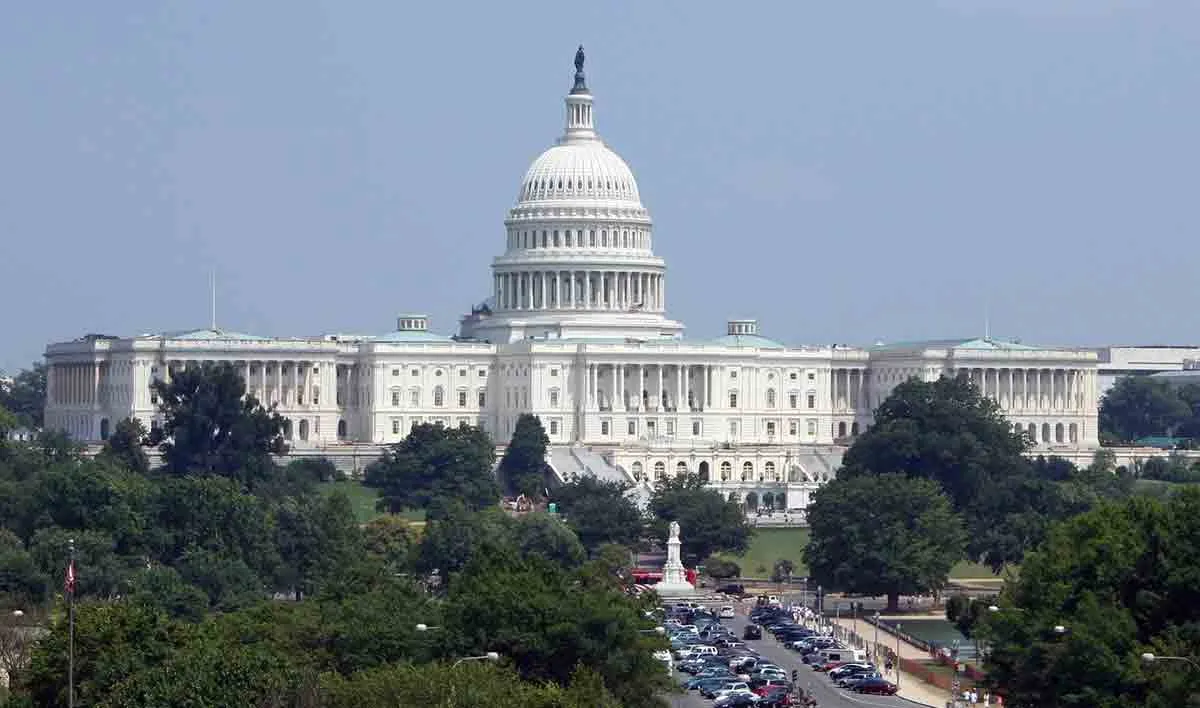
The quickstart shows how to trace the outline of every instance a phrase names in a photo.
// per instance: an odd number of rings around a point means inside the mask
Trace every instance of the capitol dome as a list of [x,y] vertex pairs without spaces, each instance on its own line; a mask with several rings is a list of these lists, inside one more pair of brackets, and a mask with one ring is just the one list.
[[589,140],[575,140],[567,139],[543,152],[531,165],[523,178],[519,198],[520,202],[555,200],[603,199],[630,202],[641,205],[636,181],[631,170],[623,159],[596,137]]

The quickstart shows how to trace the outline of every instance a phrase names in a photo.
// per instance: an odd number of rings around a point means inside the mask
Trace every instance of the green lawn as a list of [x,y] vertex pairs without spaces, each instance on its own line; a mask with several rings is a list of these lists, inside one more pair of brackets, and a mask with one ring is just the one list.
[[[379,497],[376,489],[364,485],[360,482],[352,480],[346,480],[320,484],[319,488],[323,494],[331,494],[336,491],[341,491],[349,498],[356,518],[361,523],[365,523],[385,514],[376,510],[375,505]],[[425,510],[405,510],[396,515],[411,522],[425,522]]]
[[[793,572],[795,576],[807,575],[807,568],[802,560],[802,554],[809,537],[809,531],[805,528],[759,528],[756,533],[746,553],[741,556],[728,556],[739,564],[744,575],[756,577],[768,577],[776,560],[783,558],[791,560],[796,568]],[[964,561],[957,564],[951,571],[951,578],[977,579],[995,577],[990,568],[974,563]]]

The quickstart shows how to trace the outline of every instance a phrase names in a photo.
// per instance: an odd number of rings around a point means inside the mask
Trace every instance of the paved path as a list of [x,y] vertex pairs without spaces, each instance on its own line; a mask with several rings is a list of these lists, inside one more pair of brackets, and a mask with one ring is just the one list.
[[[747,641],[748,645],[790,673],[794,669],[798,669],[800,686],[813,692],[818,701],[818,708],[915,708],[916,704],[902,698],[855,694],[836,688],[825,675],[814,671],[800,661],[799,655],[780,644],[768,633],[764,632],[764,639]],[[713,702],[694,692],[670,696],[671,708],[711,708]],[[739,615],[736,619],[723,621],[740,637],[747,622],[746,617]],[[677,677],[682,681],[690,677],[687,673],[677,672]]]

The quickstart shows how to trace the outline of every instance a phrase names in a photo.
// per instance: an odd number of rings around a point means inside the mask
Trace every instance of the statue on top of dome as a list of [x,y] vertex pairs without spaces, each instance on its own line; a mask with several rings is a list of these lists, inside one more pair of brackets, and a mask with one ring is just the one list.
[[574,63],[576,70],[574,78],[574,85],[571,92],[572,94],[581,93],[586,94],[588,91],[583,70],[585,59],[584,47],[580,45],[575,56]]

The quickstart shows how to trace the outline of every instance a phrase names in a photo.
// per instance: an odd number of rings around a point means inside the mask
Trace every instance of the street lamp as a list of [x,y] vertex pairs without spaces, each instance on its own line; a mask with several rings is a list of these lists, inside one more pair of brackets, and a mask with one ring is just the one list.
[[1200,670],[1200,664],[1191,658],[1182,656],[1159,656],[1149,652],[1141,654],[1141,658],[1144,663],[1154,663],[1160,661],[1170,661],[1185,662],[1195,669]]
[[896,679],[895,683],[897,687],[897,692],[899,691],[900,681],[900,662],[901,656],[900,652],[901,646],[901,634],[902,624],[897,622],[894,626],[896,637],[895,677]]
[[499,653],[492,651],[482,655],[459,658],[452,666],[452,668],[456,667],[464,662],[471,661],[486,661],[495,662],[500,659]]
[[874,614],[874,623],[875,627],[874,636],[874,644],[872,648],[872,655],[875,656],[878,654],[879,641],[878,643],[879,625],[881,617],[881,613],[877,611]]
[[415,625],[416,631],[421,632],[428,632],[426,631],[441,629],[441,627],[434,626],[430,626],[423,623],[419,623]]
[[665,628],[662,626],[657,626],[652,629],[637,630],[641,633],[665,635]]

